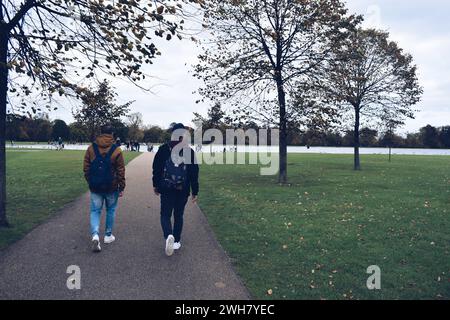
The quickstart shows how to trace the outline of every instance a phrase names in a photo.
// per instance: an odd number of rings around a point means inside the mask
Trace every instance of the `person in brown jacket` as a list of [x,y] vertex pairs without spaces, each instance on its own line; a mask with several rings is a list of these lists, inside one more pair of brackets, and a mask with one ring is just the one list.
[[92,248],[94,252],[101,252],[99,233],[101,214],[104,203],[106,204],[106,227],[104,241],[105,245],[111,243],[116,240],[112,233],[119,196],[122,197],[126,185],[125,180],[125,167],[124,158],[121,149],[114,144],[113,128],[106,126],[101,129],[101,133],[93,144],[89,146],[84,158],[84,174],[91,193],[90,210],[90,220],[92,240]]

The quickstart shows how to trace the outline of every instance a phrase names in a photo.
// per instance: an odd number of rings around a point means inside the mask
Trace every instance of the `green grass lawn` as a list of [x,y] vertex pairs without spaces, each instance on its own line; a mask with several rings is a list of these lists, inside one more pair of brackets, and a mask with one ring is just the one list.
[[[229,165],[201,166],[200,206],[206,214],[222,245],[231,257],[237,271],[255,298],[274,299],[450,299],[450,157],[429,156],[396,156],[391,164],[384,156],[362,156],[363,172],[352,172],[352,155],[305,155],[289,155],[289,172],[290,186],[279,186],[276,177],[259,176],[259,166]],[[381,290],[371,291],[366,288],[367,268],[377,264],[381,269]]]
[[[0,228],[0,249],[21,238],[34,227],[45,221],[63,206],[87,191],[87,185],[82,172],[82,162],[85,151],[52,151],[7,149],[7,213],[11,228]],[[125,160],[128,162],[140,154],[125,152]]]

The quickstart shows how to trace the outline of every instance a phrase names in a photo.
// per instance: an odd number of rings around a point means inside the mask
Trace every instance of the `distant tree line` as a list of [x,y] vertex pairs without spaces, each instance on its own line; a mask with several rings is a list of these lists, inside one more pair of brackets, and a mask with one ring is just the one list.
[[[60,136],[66,143],[83,143],[92,141],[88,127],[78,122],[68,124],[64,121],[59,119],[51,121],[45,113],[32,118],[14,115],[8,115],[7,122],[7,129],[6,137],[8,141],[33,142],[50,142],[58,140]],[[117,120],[112,123],[115,130],[116,136],[120,138],[122,142],[130,141],[156,143],[162,143],[170,139],[170,135],[168,131],[158,126],[144,126],[134,127],[127,121]]]
[[[428,125],[413,133],[409,133],[403,136],[397,134],[381,133],[377,130],[365,127],[360,130],[360,147],[382,147],[405,148],[446,148],[450,149],[450,126],[438,127]],[[343,132],[336,131],[320,132],[316,132],[309,130],[303,133],[289,137],[291,145],[327,146],[338,147],[354,147],[354,131],[350,130]]]
[[[72,143],[83,143],[91,141],[89,128],[78,122],[68,124],[64,121],[59,119],[51,121],[46,113],[33,118],[9,115],[7,121],[7,140],[12,141],[35,142],[49,142],[54,141],[61,137],[64,141]],[[423,148],[450,148],[450,126],[436,127],[428,125],[416,132],[409,133],[404,136],[387,132],[382,133],[378,130],[365,127],[360,130],[360,147]],[[167,129],[154,125],[142,125],[142,114],[136,113],[130,115],[124,120],[116,120],[112,122],[116,135],[122,142],[133,141],[147,143],[164,143],[170,139],[170,134]],[[288,133],[288,145],[297,146],[354,147],[354,132],[350,130],[331,130],[323,132],[310,129],[304,132],[293,128]],[[214,118],[204,123],[203,129],[217,128],[224,132],[228,129],[238,128],[248,129],[252,128],[258,130],[258,125],[249,123],[244,125],[231,125]]]
[[[373,129],[366,126],[359,130],[359,146],[364,147],[381,147],[404,148],[450,148],[450,126],[436,127],[429,125],[422,128],[417,132],[413,133],[408,133],[404,136],[395,133],[396,123],[393,124],[394,129],[387,120],[388,125],[383,125],[378,129]],[[288,127],[287,138],[288,145],[295,146],[355,147],[354,130],[350,130],[342,129],[342,125],[335,124],[326,128],[314,126],[303,130],[296,126],[292,126]],[[195,112],[192,122],[201,124],[203,131],[212,128],[219,129],[225,135],[225,129],[255,129],[256,131],[261,127],[255,122],[250,120],[237,122],[223,110],[220,103],[215,103],[207,112],[205,116]]]
[[93,141],[100,132],[101,127],[105,125],[112,125],[115,130],[115,135],[123,142],[140,142],[161,143],[167,141],[170,137],[169,133],[163,128],[156,126],[144,126],[142,113],[130,113],[130,107],[133,101],[128,102],[122,105],[117,105],[115,97],[117,95],[111,86],[108,81],[103,81],[95,88],[89,88],[80,93],[81,106],[73,110],[74,123],[68,124],[62,120],[58,120],[51,121],[47,113],[43,112],[35,114],[20,115],[16,114],[8,114],[6,121],[6,140],[13,141],[48,142],[57,140],[60,138],[70,143],[80,143]]

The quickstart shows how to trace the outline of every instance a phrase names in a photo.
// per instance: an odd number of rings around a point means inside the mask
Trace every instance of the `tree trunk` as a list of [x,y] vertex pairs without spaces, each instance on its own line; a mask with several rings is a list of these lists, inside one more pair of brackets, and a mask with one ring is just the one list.
[[391,162],[392,154],[392,146],[389,146],[389,162]]
[[359,107],[355,107],[355,114],[354,135],[354,170],[361,170],[360,161],[360,154],[359,150],[360,146],[360,134],[359,130],[360,126],[360,112]]
[[280,110],[280,130],[279,135],[280,133],[279,142],[279,184],[287,184],[287,132],[286,109],[286,98],[283,81],[280,73],[276,81],[277,83],[278,99]]
[[8,34],[5,30],[0,30],[0,227],[9,226],[6,215],[6,151],[5,147],[6,135],[6,115],[7,101],[8,79],[7,57],[8,45]]

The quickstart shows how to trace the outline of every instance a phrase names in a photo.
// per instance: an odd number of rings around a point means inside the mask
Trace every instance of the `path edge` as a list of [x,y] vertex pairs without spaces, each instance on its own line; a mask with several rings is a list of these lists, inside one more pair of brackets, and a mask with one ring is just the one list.
[[224,259],[224,260],[230,269],[235,275],[238,281],[243,288],[245,288],[245,293],[249,301],[250,300],[254,300],[254,298],[240,275],[237,271],[236,268],[227,252],[222,245],[218,239],[206,215],[198,204],[195,204],[194,207],[197,211],[198,210],[201,221],[205,227],[208,236],[212,238],[216,243],[218,247],[220,254]]

